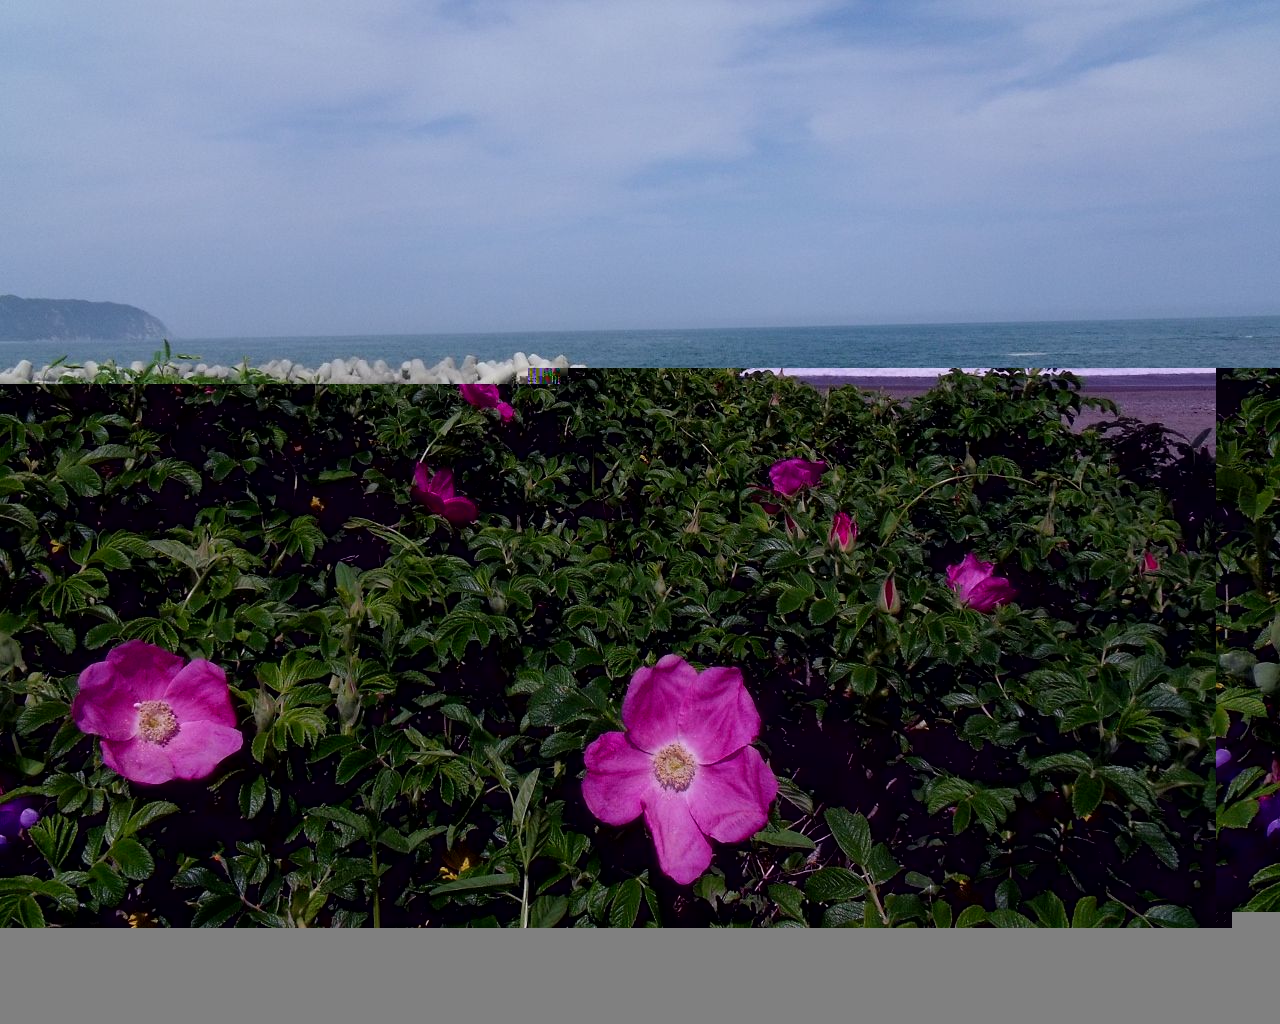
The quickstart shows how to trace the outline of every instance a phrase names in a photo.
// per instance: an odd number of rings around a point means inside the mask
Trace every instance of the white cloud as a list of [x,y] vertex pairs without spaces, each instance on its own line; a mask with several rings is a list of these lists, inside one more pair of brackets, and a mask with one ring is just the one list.
[[[852,240],[917,234],[923,217],[956,245],[970,223],[1021,223],[1029,246],[1058,233],[1062,217],[1111,217],[1111,230],[1136,232],[1176,210],[1200,223],[1217,202],[1229,231],[1253,195],[1270,197],[1250,222],[1280,217],[1265,167],[1280,154],[1280,83],[1273,71],[1280,17],[1234,28],[1191,0],[926,0],[909,6],[929,31],[864,30],[859,4],[796,0],[528,0],[347,5],[156,2],[126,6],[23,0],[0,12],[0,214],[10,239],[0,270],[14,291],[73,294],[93,274],[103,287],[168,290],[204,318],[190,274],[207,274],[206,291],[258,290],[267,304],[272,274],[289,278],[297,294],[364,272],[367,292],[389,302],[428,271],[467,321],[467,274],[500,265],[510,294],[567,274],[581,275],[574,299],[632,275],[652,277],[654,253],[676,246],[671,273],[653,284],[731,304],[732,283],[716,279],[716,255],[742,267],[750,288],[800,262],[810,266],[811,292],[794,283],[795,303],[829,307],[838,301],[838,274],[822,274]],[[421,307],[404,305],[406,330]]]

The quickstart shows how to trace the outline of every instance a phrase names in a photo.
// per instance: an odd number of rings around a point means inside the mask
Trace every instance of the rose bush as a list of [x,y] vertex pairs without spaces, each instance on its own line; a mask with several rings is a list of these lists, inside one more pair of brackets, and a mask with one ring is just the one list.
[[[112,386],[28,386],[0,391],[0,808],[17,801],[37,815],[0,849],[0,918],[10,923],[219,925],[734,926],[1180,925],[1213,919],[1213,557],[1199,549],[1197,509],[1127,453],[1124,430],[1071,431],[1064,421],[1086,403],[1070,375],[952,375],[912,402],[729,371],[601,371],[501,389],[511,418],[448,387],[287,386],[251,375],[216,386],[126,380]],[[222,670],[240,747],[166,781],[139,784],[112,769],[110,746],[81,729],[100,664],[131,642]],[[184,710],[156,687],[111,699],[136,744],[182,737]],[[740,729],[682,708],[691,681],[738,671],[753,713],[734,695]],[[959,602],[947,572],[973,555],[989,562],[1017,596],[980,612]],[[684,681],[670,704],[635,704],[634,687],[672,670]],[[696,790],[736,757],[732,804]],[[778,516],[754,500],[766,478]],[[658,791],[684,805],[648,813]],[[1159,551],[1159,573],[1145,572],[1143,552]]]
[[1280,481],[1280,456],[1273,441],[1280,416],[1280,370],[1220,370],[1218,397],[1217,533],[1214,539],[1223,570],[1219,585],[1218,632],[1220,681],[1214,725],[1221,744],[1217,754],[1219,851],[1217,878],[1221,920],[1226,924],[1231,911],[1280,911],[1280,761],[1280,725],[1277,714],[1280,683],[1280,613],[1276,608],[1277,558],[1280,553],[1280,512],[1273,500]]

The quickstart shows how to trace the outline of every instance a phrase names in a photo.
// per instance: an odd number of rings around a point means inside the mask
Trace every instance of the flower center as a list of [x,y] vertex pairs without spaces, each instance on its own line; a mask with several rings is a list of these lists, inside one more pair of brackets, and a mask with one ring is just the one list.
[[653,768],[656,779],[663,788],[679,791],[688,790],[696,773],[696,763],[690,753],[679,743],[672,743],[659,750],[654,756]]
[[150,700],[133,704],[138,710],[138,729],[143,738],[158,745],[165,745],[179,730],[178,721],[172,709],[166,702],[159,700]]

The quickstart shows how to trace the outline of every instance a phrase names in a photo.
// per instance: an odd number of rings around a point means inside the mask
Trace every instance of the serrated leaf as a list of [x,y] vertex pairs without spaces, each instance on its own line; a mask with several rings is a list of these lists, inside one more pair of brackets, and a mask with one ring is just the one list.
[[813,840],[801,833],[786,829],[767,829],[754,834],[751,838],[756,841],[775,846],[811,850],[815,849],[816,845]]
[[838,613],[838,606],[833,600],[822,598],[810,604],[809,613],[809,622],[815,626],[820,626],[830,621]]
[[617,884],[609,915],[610,928],[631,928],[635,924],[642,896],[642,884],[633,878]]
[[115,861],[119,870],[126,878],[136,881],[144,880],[154,872],[155,866],[152,856],[140,842],[132,838],[121,838],[111,846],[108,856]]
[[847,857],[856,865],[865,866],[872,853],[872,843],[869,823],[861,813],[854,814],[842,808],[829,808],[825,813],[825,819],[838,844]]
[[1165,927],[1175,927],[1196,928],[1198,924],[1190,912],[1183,907],[1172,905],[1160,905],[1151,908],[1145,912],[1144,916]]
[[1074,816],[1082,818],[1091,814],[1095,811],[1100,802],[1105,790],[1105,785],[1102,779],[1082,772],[1076,778],[1073,784],[1072,799],[1072,808]]
[[832,902],[856,899],[865,895],[868,887],[853,871],[839,867],[825,867],[811,875],[805,883],[805,894],[814,902]]
[[771,883],[767,891],[769,896],[786,917],[799,921],[804,922],[803,907],[804,894],[798,889],[793,886],[783,883]]

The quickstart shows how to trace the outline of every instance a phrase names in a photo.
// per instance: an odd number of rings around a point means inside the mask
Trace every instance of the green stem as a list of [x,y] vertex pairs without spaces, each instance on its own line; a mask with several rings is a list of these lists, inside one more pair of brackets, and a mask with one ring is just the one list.
[[379,877],[378,873],[377,840],[375,836],[372,848],[371,860],[373,881],[373,894],[372,915],[374,928],[380,928],[380,905],[378,887]]

